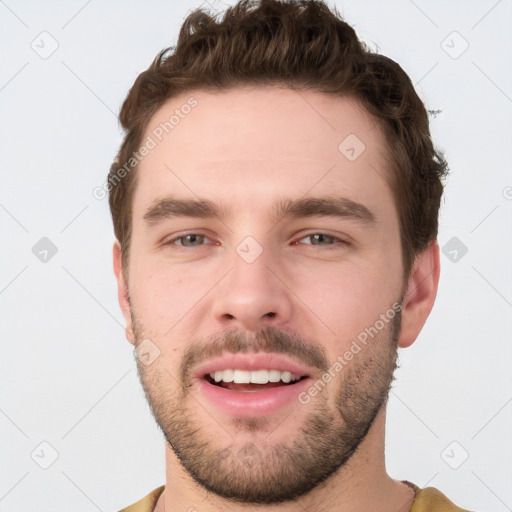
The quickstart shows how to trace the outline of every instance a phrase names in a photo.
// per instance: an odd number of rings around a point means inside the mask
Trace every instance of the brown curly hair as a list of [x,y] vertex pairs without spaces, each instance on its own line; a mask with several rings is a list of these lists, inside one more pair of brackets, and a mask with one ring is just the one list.
[[200,90],[217,90],[246,85],[282,85],[297,89],[309,89],[340,96],[349,95],[358,99],[377,122],[388,143],[389,185],[393,193],[400,224],[404,279],[408,277],[416,256],[437,238],[438,214],[444,186],[442,181],[449,170],[441,152],[435,149],[430,135],[427,111],[416,93],[409,77],[396,62],[372,51],[359,40],[353,28],[344,22],[335,7],[333,13],[322,0],[242,0],[227,9],[221,20],[200,9],[193,11],[185,20],[180,30],[177,46],[167,48],[160,52],[149,67],[137,77],[121,108],[120,122],[125,132],[123,141],[108,176],[109,203],[116,237],[121,245],[124,269],[128,266],[132,219],[132,199],[135,188],[137,161],[130,157],[140,148],[150,118],[165,101],[185,91]]

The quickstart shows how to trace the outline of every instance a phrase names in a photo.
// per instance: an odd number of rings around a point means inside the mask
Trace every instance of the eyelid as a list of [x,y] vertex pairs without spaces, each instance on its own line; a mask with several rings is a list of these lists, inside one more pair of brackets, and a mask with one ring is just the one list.
[[[296,238],[296,242],[293,244],[297,244],[305,238],[316,235],[323,235],[334,239],[335,243],[324,246],[316,246],[313,244],[303,244],[306,245],[310,245],[316,247],[324,247],[322,248],[336,247],[336,243],[341,243],[344,245],[350,245],[351,243],[348,237],[343,238],[343,237],[324,231],[313,231],[302,233],[299,238]],[[183,232],[175,234],[170,238],[164,241],[161,245],[170,245],[180,247],[187,249],[191,249],[194,247],[187,247],[181,244],[174,243],[178,240],[192,235],[201,236],[208,240],[212,241],[212,239],[206,234],[199,231],[190,231],[188,232]],[[205,245],[205,243],[201,243],[198,247]],[[218,245],[215,241],[212,245]]]
[[[169,238],[164,239],[161,245],[170,245],[178,247],[182,247],[187,249],[189,248],[181,244],[174,243],[179,239],[184,238],[192,235],[201,236],[208,240],[213,241],[207,234],[197,231],[191,231],[187,232],[178,233],[173,235]],[[199,246],[204,245],[204,243]]]
[[[336,235],[328,232],[322,231],[312,231],[307,233],[303,234],[299,238],[295,239],[299,242],[305,238],[315,235],[324,235],[334,239],[335,241],[350,246],[351,242],[348,236],[343,237],[343,236]],[[335,246],[335,244],[331,244],[330,246]],[[304,244],[307,245],[314,245],[312,244]]]

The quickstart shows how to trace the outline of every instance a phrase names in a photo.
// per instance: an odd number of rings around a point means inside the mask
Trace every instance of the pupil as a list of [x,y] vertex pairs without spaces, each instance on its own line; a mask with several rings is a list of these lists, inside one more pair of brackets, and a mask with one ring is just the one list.
[[326,241],[326,239],[330,238],[332,238],[328,236],[323,234],[315,234],[317,235],[313,235],[313,239],[321,243]]
[[199,240],[200,236],[196,235],[187,235],[186,238],[193,245],[195,245],[195,241],[196,242]]

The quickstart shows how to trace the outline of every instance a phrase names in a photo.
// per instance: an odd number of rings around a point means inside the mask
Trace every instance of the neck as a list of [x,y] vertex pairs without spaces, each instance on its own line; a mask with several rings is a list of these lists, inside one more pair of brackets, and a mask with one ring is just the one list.
[[[275,512],[295,512],[299,510],[314,510],[318,512],[349,511],[409,512],[414,500],[414,491],[409,486],[388,476],[385,467],[384,452],[385,410],[384,406],[378,414],[367,435],[345,466],[341,468],[327,480],[305,495],[292,502],[282,503],[271,506]],[[185,510],[207,512],[261,512],[261,505],[235,503],[209,492],[194,481],[181,465],[171,448],[166,444],[166,486],[153,512],[171,512]]]

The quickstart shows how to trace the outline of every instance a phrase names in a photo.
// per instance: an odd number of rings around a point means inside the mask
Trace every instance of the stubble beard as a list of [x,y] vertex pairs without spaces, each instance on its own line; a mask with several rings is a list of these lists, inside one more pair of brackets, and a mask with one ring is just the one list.
[[[329,384],[305,405],[297,401],[296,406],[285,419],[279,422],[271,417],[255,418],[214,418],[208,415],[189,394],[193,392],[187,366],[182,363],[180,376],[176,377],[156,362],[147,367],[136,357],[138,374],[153,415],[166,440],[184,469],[200,485],[209,491],[230,501],[251,504],[277,504],[294,500],[308,493],[337,472],[346,468],[352,456],[365,438],[379,411],[385,406],[397,364],[397,343],[401,322],[400,310],[386,327],[365,345]],[[267,351],[283,351],[288,342],[292,348],[292,337],[273,327],[266,327],[249,339],[257,341],[257,349]],[[243,349],[253,346],[244,333],[239,332],[224,339],[231,348],[237,346]],[[136,347],[145,337],[132,307],[132,321]],[[272,432],[289,423],[290,435],[278,443]],[[219,446],[219,439],[227,435],[225,431],[232,435],[227,445]],[[197,410],[212,421],[207,424],[198,420]],[[335,397],[333,405],[328,402],[331,396]],[[223,338],[217,338],[218,342],[223,343]],[[246,440],[250,433],[253,440]]]

